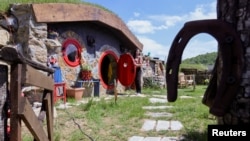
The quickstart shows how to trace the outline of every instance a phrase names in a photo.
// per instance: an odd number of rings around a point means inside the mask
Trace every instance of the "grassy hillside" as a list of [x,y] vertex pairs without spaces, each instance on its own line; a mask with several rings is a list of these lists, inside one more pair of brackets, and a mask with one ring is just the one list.
[[206,70],[208,65],[214,65],[217,55],[217,52],[211,52],[213,53],[208,53],[196,56],[197,57],[190,58],[183,60],[180,66],[180,68],[195,68],[199,70]]
[[82,3],[87,4],[94,5],[100,8],[102,8],[102,9],[110,12],[113,13],[113,12],[106,8],[97,4],[86,2],[83,0],[1,0],[0,8],[0,12],[3,12],[8,10],[10,4],[19,3]]
[[19,3],[49,3],[49,2],[53,3],[56,2],[54,3],[58,2],[73,3],[79,3],[82,1],[80,0],[1,0],[0,8],[0,12],[3,12],[8,10],[10,4]]
[[211,52],[213,53],[208,53],[196,56],[196,57],[186,59],[182,61],[182,63],[187,64],[198,64],[209,65],[213,65],[215,61],[217,56],[217,52]]

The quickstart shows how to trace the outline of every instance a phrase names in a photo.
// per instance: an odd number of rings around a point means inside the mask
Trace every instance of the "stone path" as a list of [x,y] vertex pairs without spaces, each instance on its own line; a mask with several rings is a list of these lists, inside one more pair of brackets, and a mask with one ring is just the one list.
[[[176,120],[158,120],[155,118],[164,117],[172,117],[173,114],[171,113],[166,112],[167,110],[168,109],[173,107],[171,106],[165,106],[161,105],[157,106],[152,106],[148,105],[150,106],[141,107],[146,110],[147,110],[146,115],[152,117],[149,119],[145,119],[141,129],[138,129],[138,132],[149,132],[156,131],[156,132],[160,131],[169,130],[174,132],[176,131],[177,132],[183,128],[183,126],[181,122]],[[179,141],[183,139],[182,137],[146,137],[135,135],[133,136],[128,138],[128,141]],[[150,103],[160,103],[165,104],[168,102],[165,96],[160,96],[156,95],[151,98],[149,98]],[[159,109],[166,111],[164,112],[159,112]],[[154,110],[158,110],[157,112],[153,112]]]

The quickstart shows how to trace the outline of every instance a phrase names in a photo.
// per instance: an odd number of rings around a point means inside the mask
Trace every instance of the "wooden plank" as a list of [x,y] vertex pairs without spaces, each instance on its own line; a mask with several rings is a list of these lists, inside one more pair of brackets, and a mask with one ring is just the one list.
[[18,104],[20,100],[21,96],[21,75],[22,65],[20,64],[12,64],[11,67],[11,72],[10,89],[10,93],[11,109],[10,126],[11,133],[10,136],[10,141],[21,141],[21,120],[18,115]]
[[22,76],[23,74],[22,80],[23,84],[36,86],[47,89],[52,91],[54,88],[54,80],[50,77],[35,69],[28,65],[24,65],[23,69],[23,73]]
[[52,101],[52,100],[50,95],[52,95],[48,93],[45,98],[44,101],[45,99],[46,112],[47,110],[46,114],[47,124],[48,137],[50,141],[54,140],[53,139],[53,114],[52,109],[53,111],[53,106],[50,104],[54,104],[50,102]]
[[47,136],[44,130],[43,129],[42,123],[39,121],[32,108],[32,107],[27,99],[28,98],[22,97],[20,101],[19,106],[18,114],[24,122],[27,127],[37,141],[49,141]]
[[[6,108],[5,110],[4,106],[7,100],[7,96],[8,80],[8,67],[5,65],[0,64],[0,113],[7,113]],[[7,135],[5,133],[5,128],[7,123],[7,119],[6,114],[0,114],[0,141],[3,141],[7,139]]]

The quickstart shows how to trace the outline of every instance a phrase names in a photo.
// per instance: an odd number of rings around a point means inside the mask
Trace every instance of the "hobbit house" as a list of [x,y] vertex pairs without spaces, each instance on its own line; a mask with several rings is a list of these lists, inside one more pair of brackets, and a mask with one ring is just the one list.
[[[120,70],[125,72],[119,72],[119,68],[124,66],[117,64],[122,55],[131,56],[137,48],[142,50],[143,46],[118,16],[111,12],[103,8],[94,5],[82,3],[83,4],[55,3],[45,3],[43,4],[14,4],[10,5],[9,12],[1,16],[1,27],[0,32],[2,40],[1,41],[1,47],[8,46],[16,47],[27,58],[45,66],[55,67],[59,67],[61,71],[62,81],[66,82],[66,89],[74,87],[81,87],[83,83],[77,83],[86,81],[81,78],[81,70],[87,68],[91,70],[91,79],[99,81],[100,95],[108,93],[113,93],[115,84],[114,81],[118,79],[119,74],[131,75],[131,80],[133,76],[133,72],[129,72],[125,69]],[[119,80],[116,86],[118,92],[124,91],[126,86],[122,85]],[[132,82],[126,82],[122,84],[129,84]]]

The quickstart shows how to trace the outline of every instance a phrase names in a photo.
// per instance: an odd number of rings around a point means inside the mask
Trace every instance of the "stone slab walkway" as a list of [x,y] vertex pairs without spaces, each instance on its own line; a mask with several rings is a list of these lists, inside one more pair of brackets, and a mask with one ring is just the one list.
[[146,137],[138,136],[134,136],[132,137],[131,137],[127,140],[130,141],[180,141],[183,139],[176,137]]
[[[143,109],[148,110],[146,113],[146,115],[154,119],[145,119],[143,124],[140,130],[142,132],[144,132],[157,131],[155,132],[167,130],[174,131],[174,132],[182,129],[183,127],[183,126],[180,121],[176,120],[158,120],[153,118],[164,117],[170,117],[174,114],[166,112],[167,109],[172,108],[174,107],[172,106],[158,105],[160,106],[146,106],[142,107]],[[135,135],[135,136],[130,137],[129,136],[128,141],[180,141],[182,140],[181,137],[147,137],[139,136]],[[152,103],[162,103],[164,104],[168,102],[165,96],[161,96],[163,97],[157,95],[157,96],[148,99]],[[163,110],[163,112],[159,112],[159,109],[162,110]],[[157,112],[154,112],[154,110],[158,110]]]
[[183,128],[183,124],[182,126],[181,122],[177,121],[173,121],[157,120],[145,120],[143,125],[142,126],[141,131],[150,131],[155,130],[153,131],[169,130],[174,130],[172,131],[181,130]]

